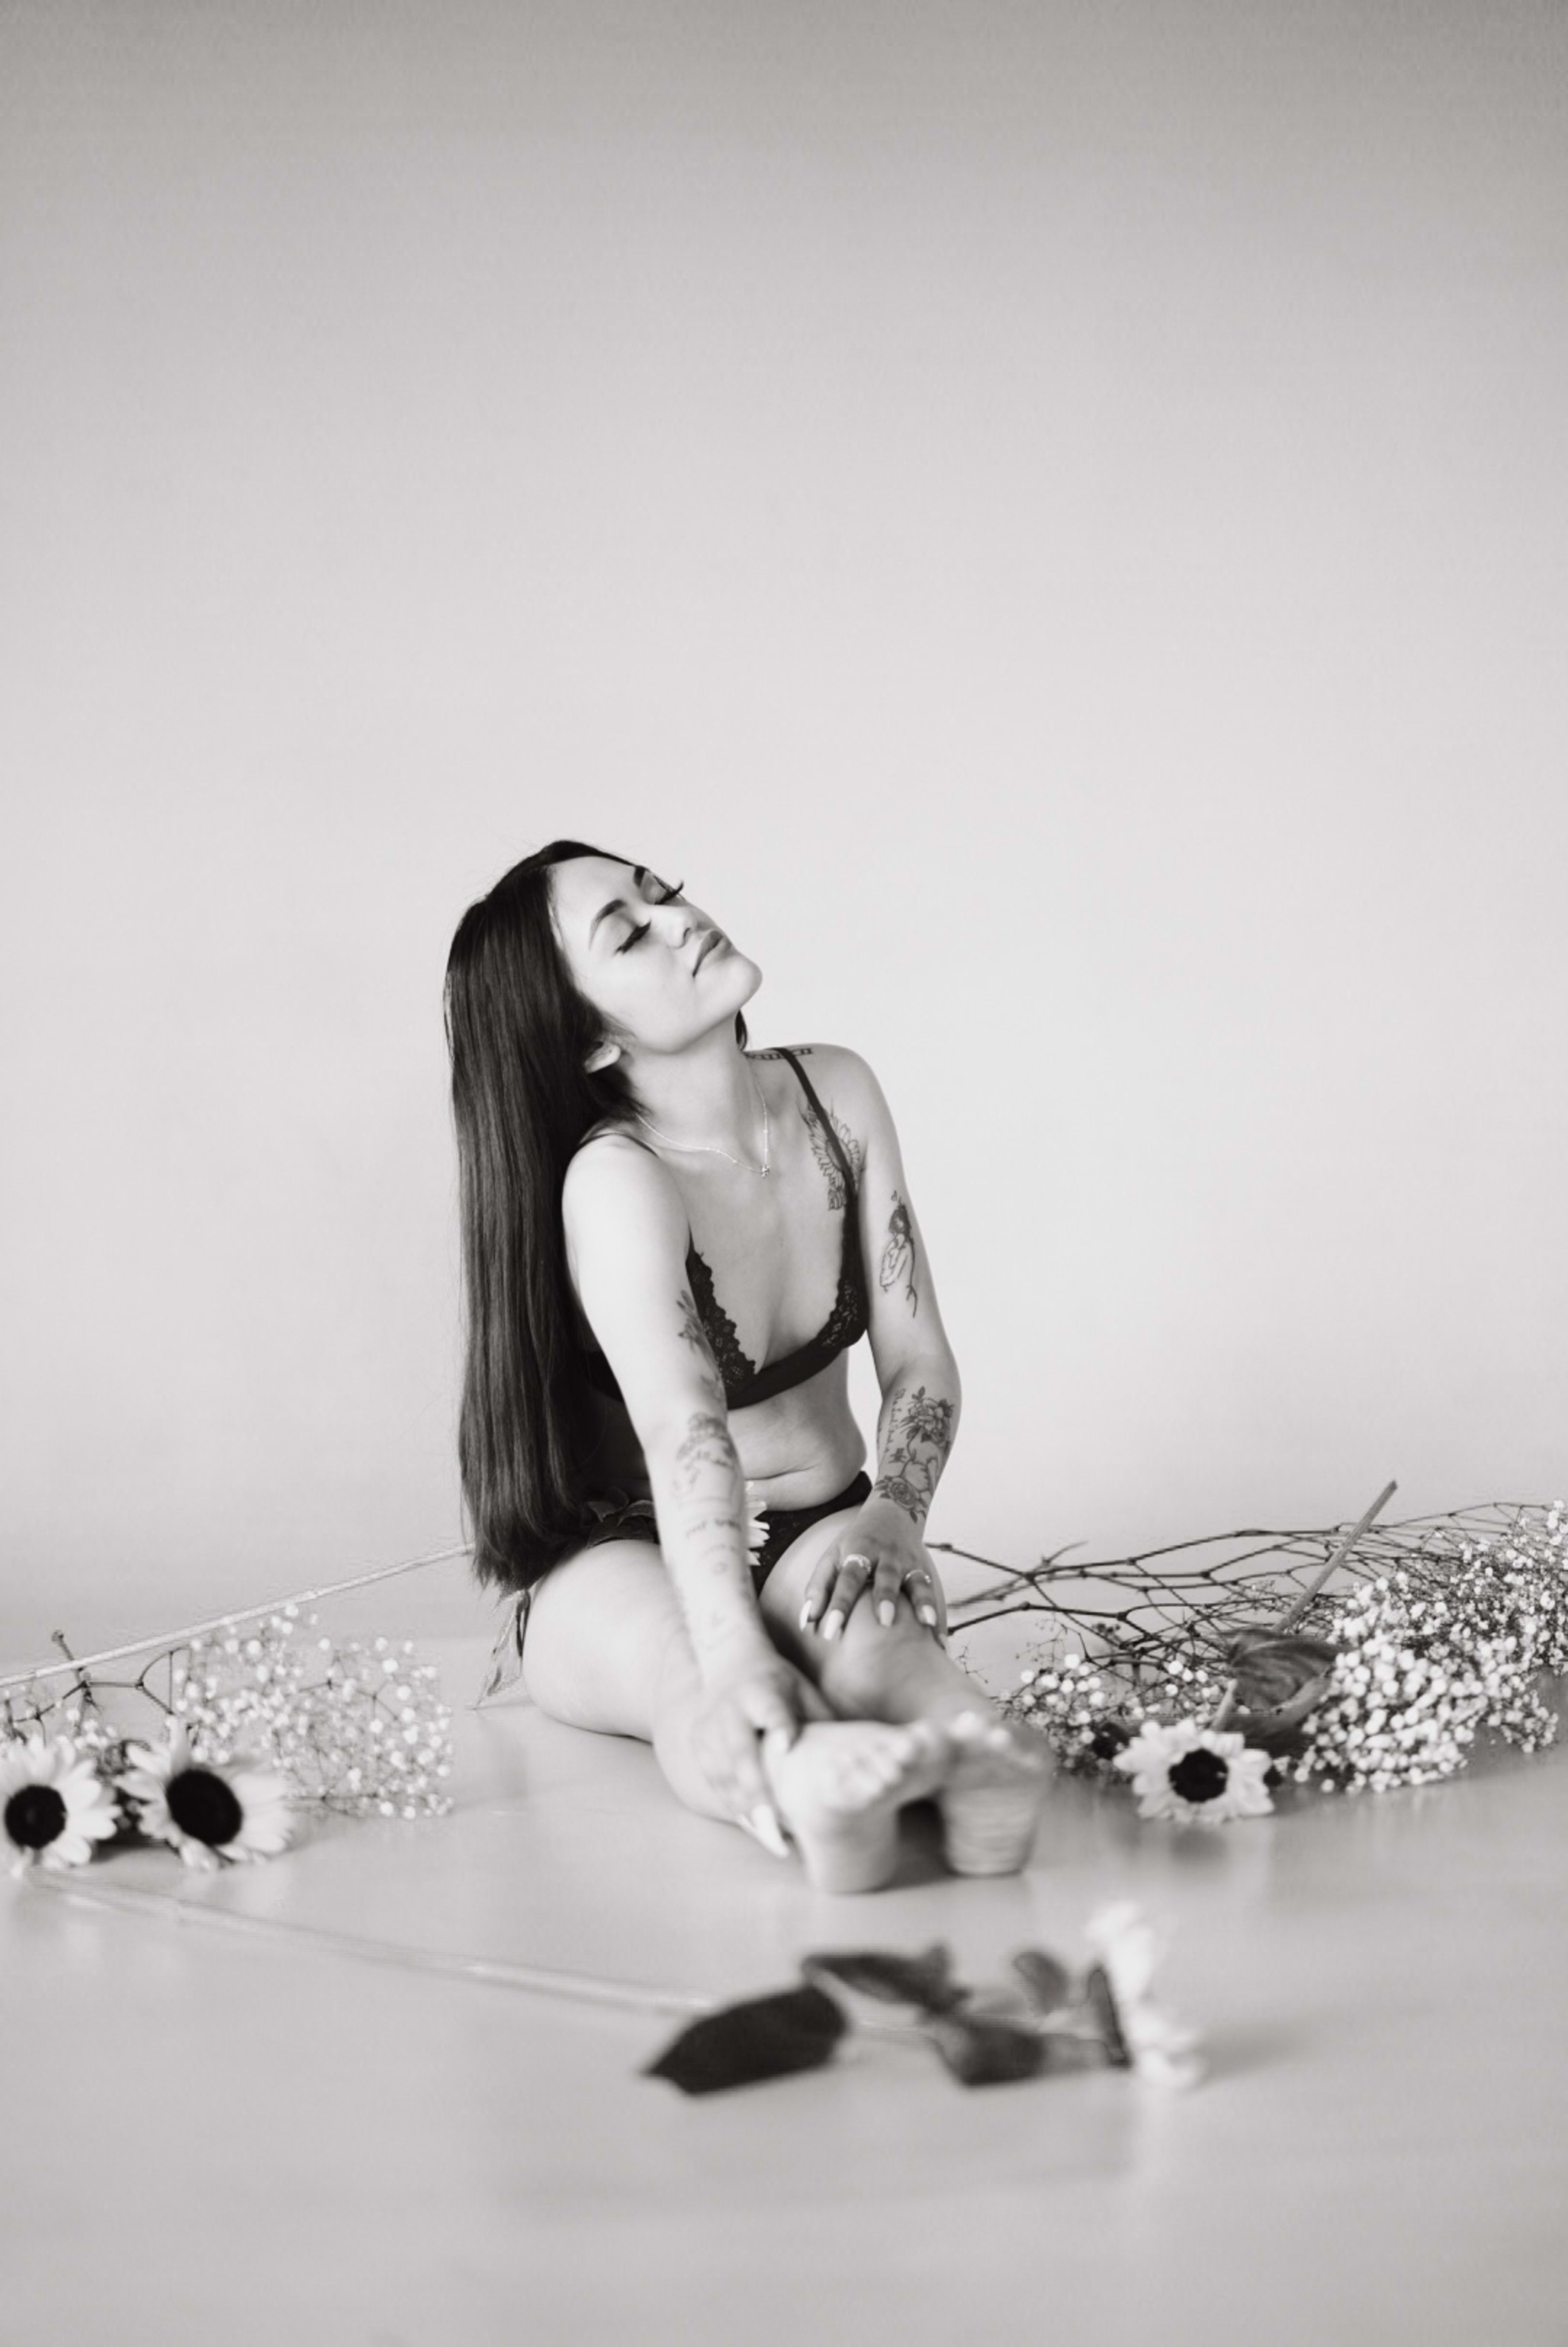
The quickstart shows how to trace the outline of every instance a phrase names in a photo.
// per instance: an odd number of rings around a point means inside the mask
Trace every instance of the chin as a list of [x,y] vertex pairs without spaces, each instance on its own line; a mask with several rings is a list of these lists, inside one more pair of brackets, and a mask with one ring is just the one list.
[[703,1013],[716,1028],[729,1026],[737,1016],[757,993],[762,982],[762,972],[758,965],[733,948],[726,959],[727,982],[721,995],[717,988]]

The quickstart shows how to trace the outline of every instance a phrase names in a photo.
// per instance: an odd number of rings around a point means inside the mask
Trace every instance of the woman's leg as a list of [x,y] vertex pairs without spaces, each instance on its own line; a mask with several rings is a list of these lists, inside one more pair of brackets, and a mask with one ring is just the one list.
[[535,1589],[523,1648],[523,1676],[530,1696],[541,1710],[568,1725],[640,1738],[652,1744],[666,1777],[685,1805],[706,1816],[725,1814],[690,1753],[690,1733],[699,1686],[694,1659],[659,1549],[648,1541],[629,1539],[603,1542],[555,1566]]
[[892,1625],[880,1624],[868,1597],[854,1606],[839,1638],[830,1641],[799,1627],[800,1608],[814,1565],[855,1512],[846,1510],[811,1524],[780,1557],[762,1587],[761,1604],[772,1640],[783,1654],[808,1673],[839,1716],[907,1724],[925,1720],[957,1737],[960,1757],[936,1796],[942,1812],[947,1860],[959,1873],[1015,1872],[1028,1858],[1048,1777],[1048,1749],[1037,1734],[1002,1724],[986,1691],[960,1667],[917,1619],[906,1596],[901,1594]]
[[[603,1542],[555,1567],[535,1589],[523,1649],[524,1683],[539,1708],[566,1724],[650,1741],[667,1779],[686,1806],[708,1817],[730,1817],[699,1768],[693,1748],[693,1728],[707,1697],[662,1558],[651,1542],[628,1540]],[[929,1795],[953,1764],[950,1745],[937,1731],[870,1720],[827,1719],[808,1726],[789,1747],[771,1736],[764,1741],[763,1766],[779,1808],[799,1846],[808,1874],[818,1888],[849,1892],[874,1889],[888,1880],[897,1863],[897,1811],[905,1802]]]

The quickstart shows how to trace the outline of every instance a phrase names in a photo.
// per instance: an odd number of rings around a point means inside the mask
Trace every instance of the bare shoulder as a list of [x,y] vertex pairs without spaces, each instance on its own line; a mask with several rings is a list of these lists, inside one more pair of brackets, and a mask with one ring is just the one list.
[[674,1178],[657,1156],[623,1130],[605,1128],[591,1133],[579,1146],[567,1166],[562,1188],[562,1215],[570,1242],[610,1233],[623,1238],[679,1239],[683,1246],[687,1234],[686,1212]]

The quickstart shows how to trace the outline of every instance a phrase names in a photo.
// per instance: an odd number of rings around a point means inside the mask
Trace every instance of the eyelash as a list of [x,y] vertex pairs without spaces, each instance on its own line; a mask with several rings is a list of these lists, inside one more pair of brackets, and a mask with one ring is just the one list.
[[[645,923],[633,928],[626,940],[616,949],[617,953],[624,953],[647,934],[651,924]],[[683,880],[667,888],[665,895],[657,900],[662,906],[683,897],[685,885]]]

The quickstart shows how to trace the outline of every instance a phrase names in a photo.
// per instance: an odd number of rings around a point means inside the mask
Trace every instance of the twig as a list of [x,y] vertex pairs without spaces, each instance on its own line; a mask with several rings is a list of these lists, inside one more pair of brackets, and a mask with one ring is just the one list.
[[236,1609],[172,1632],[145,1637],[77,1660],[36,1665],[0,1678],[0,1692],[74,1669],[79,1671],[148,1652],[153,1648],[179,1647],[197,1638],[271,1613],[289,1605],[310,1604],[394,1577],[402,1573],[472,1553],[472,1543],[464,1543],[399,1562],[331,1583],[303,1589],[249,1607]]
[[1369,1508],[1350,1533],[1342,1541],[1295,1604],[1279,1624],[1279,1635],[1287,1635],[1300,1619],[1338,1566],[1352,1550],[1397,1488],[1397,1481],[1390,1481]]

